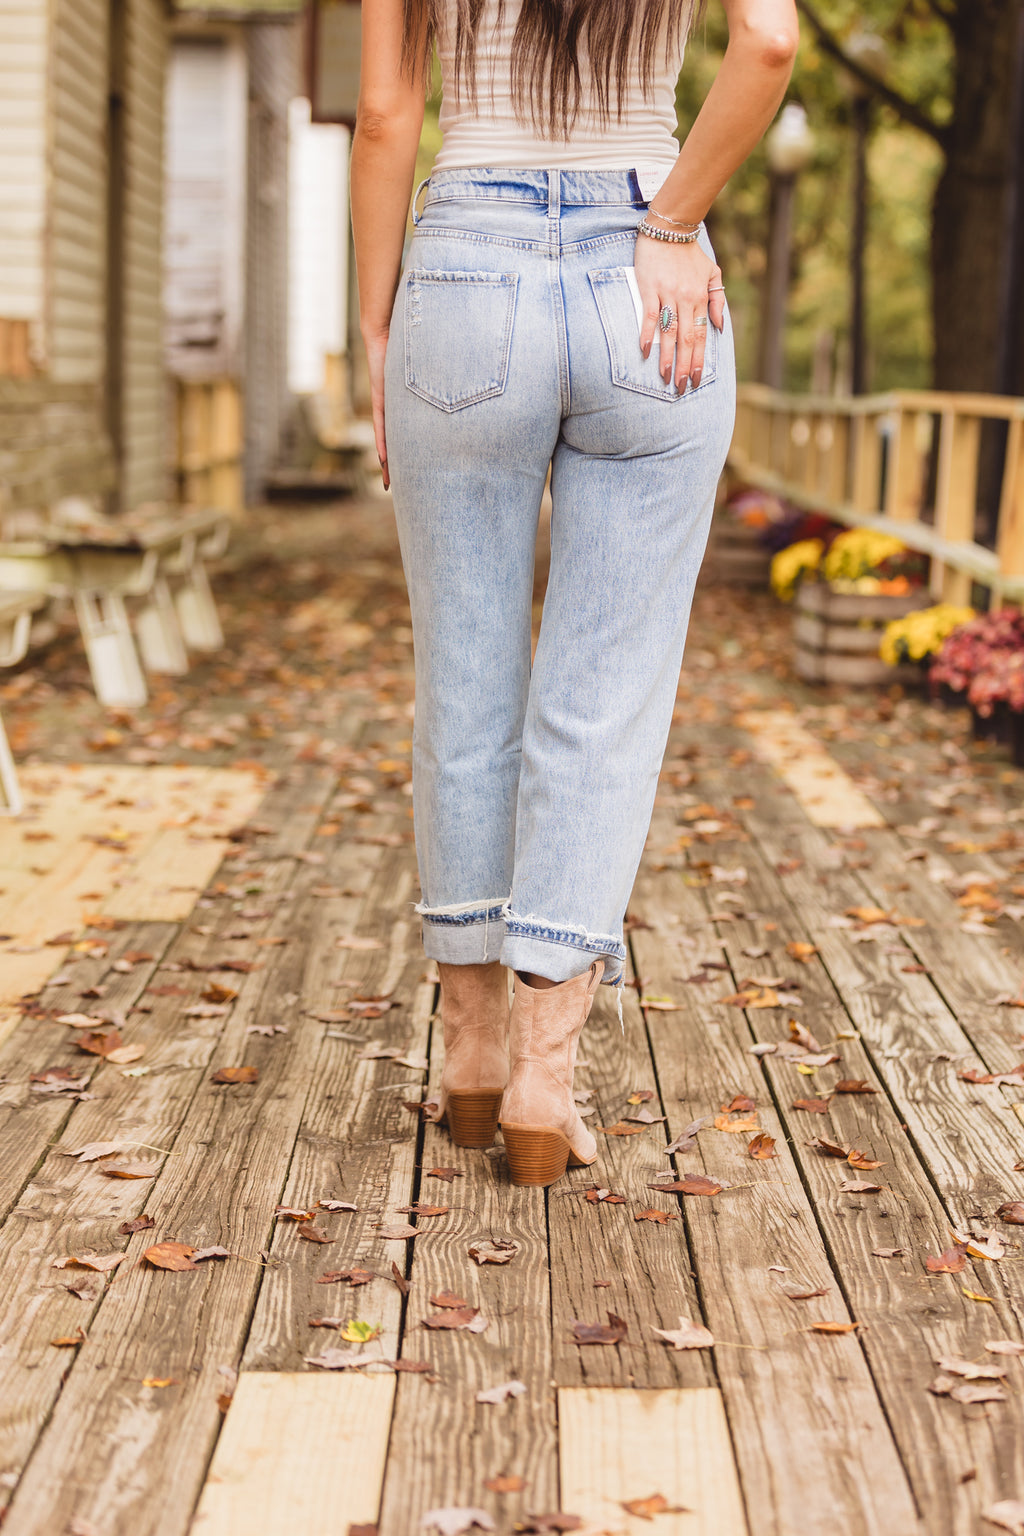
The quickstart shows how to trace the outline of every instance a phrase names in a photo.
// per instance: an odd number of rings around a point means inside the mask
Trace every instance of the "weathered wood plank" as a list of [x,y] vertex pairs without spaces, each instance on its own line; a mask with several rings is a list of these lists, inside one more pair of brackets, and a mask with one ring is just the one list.
[[[417,1220],[424,1235],[414,1240],[402,1357],[429,1361],[440,1381],[406,1373],[400,1377],[380,1526],[381,1536],[410,1536],[427,1510],[448,1505],[481,1506],[506,1521],[527,1511],[557,1509],[556,1426],[551,1357],[551,1309],[544,1190],[512,1188],[499,1149],[485,1152],[454,1147],[443,1129],[425,1126],[418,1199],[430,1204],[451,1206],[449,1215]],[[484,1333],[427,1330],[422,1319],[440,1310],[430,1299],[444,1290],[455,1293],[488,1320]],[[476,1239],[515,1241],[520,1247],[510,1263],[477,1265],[467,1251]],[[475,1393],[512,1379],[523,1382],[527,1392],[503,1405],[476,1404]],[[522,1475],[527,1485],[522,1492],[502,1495],[485,1489],[484,1480],[503,1472]],[[443,1046],[439,1022],[431,1037],[432,1080],[439,1080]],[[457,1168],[464,1174],[448,1183],[429,1175],[433,1167]]]
[[[598,1140],[598,1160],[591,1168],[572,1171],[549,1191],[548,1206],[555,1378],[560,1386],[701,1387],[715,1380],[706,1352],[670,1350],[652,1332],[653,1327],[676,1328],[681,1312],[698,1321],[700,1313],[683,1220],[675,1218],[664,1225],[634,1218],[641,1211],[655,1208],[679,1217],[677,1197],[661,1195],[647,1187],[656,1174],[671,1167],[663,1122],[627,1136],[602,1135],[599,1127],[611,1127],[639,1110],[626,1101],[635,1089],[656,1093],[644,1107],[656,1117],[669,1112],[657,1096],[658,1082],[634,988],[626,987],[623,995],[625,1034],[620,1028],[613,989],[602,987],[581,1038],[576,1087],[593,1091],[596,1114],[587,1121]],[[604,1322],[609,1310],[628,1323],[628,1339],[619,1346],[578,1346],[571,1336],[571,1320]],[[584,1192],[597,1184],[625,1197],[626,1204],[588,1203]]]
[[394,1378],[345,1374],[242,1372],[191,1529],[195,1536],[253,1536],[257,1533],[300,1531],[306,1536],[343,1536],[351,1523],[373,1523],[377,1518],[394,1394]]
[[[794,1013],[826,1049],[834,1045],[843,1061],[808,1078],[779,1058],[767,1055],[762,1063],[836,1267],[838,1281],[864,1331],[863,1343],[929,1533],[974,1533],[980,1511],[1024,1477],[1021,1442],[1011,1415],[1000,1409],[978,1418],[927,1392],[939,1358],[984,1356],[984,1341],[1000,1329],[989,1309],[963,1297],[961,1283],[978,1290],[985,1285],[982,1260],[958,1277],[926,1274],[924,1259],[950,1247],[950,1220],[842,1005],[819,960],[800,966],[786,952],[786,943],[806,940],[806,929],[795,919],[776,872],[765,863],[756,844],[716,843],[716,860],[748,871],[743,895],[750,909],[768,915],[770,930],[748,919],[719,925],[737,988],[752,975],[785,974],[795,978],[805,1005]],[[857,1173],[842,1161],[817,1155],[807,1144],[815,1136],[861,1150],[883,1165],[878,1172]],[[793,1109],[793,1100],[824,1096],[839,1077],[867,1080],[877,1092],[832,1097],[827,1117]],[[751,1009],[746,1017],[756,1039],[770,1042],[786,1036],[786,1012]],[[685,883],[680,898],[680,916],[697,929],[707,922],[707,904]],[[840,1191],[841,1177],[881,1182],[883,1195],[859,1197]],[[700,778],[705,790],[733,787],[734,775],[714,770]],[[771,954],[754,963],[742,951],[771,946]],[[877,1250],[903,1249],[902,1257],[879,1259]],[[760,787],[744,769],[746,795]]]
[[560,1471],[563,1506],[595,1529],[613,1526],[633,1536],[647,1529],[656,1515],[632,1514],[621,1507],[629,1501],[644,1500],[657,1493],[681,1512],[658,1512],[656,1522],[660,1536],[747,1536],[747,1527],[726,1416],[717,1388],[647,1391],[587,1387],[558,1390]]
[[[679,875],[642,866],[634,898],[636,912],[653,927],[633,932],[634,951],[647,991],[677,996],[681,1009],[651,1018],[655,1057],[672,1135],[678,1135],[687,1120],[715,1114],[739,1092],[759,1101],[761,1128],[777,1139],[778,1158],[761,1164],[746,1157],[747,1137],[709,1130],[681,1161],[686,1172],[700,1171],[732,1188],[713,1198],[684,1197],[684,1213],[708,1325],[716,1338],[715,1365],[726,1405],[753,1536],[846,1532],[882,1536],[921,1529],[906,1478],[859,1341],[851,1334],[831,1338],[806,1331],[813,1321],[854,1321],[841,1294],[776,1112],[765,1100],[763,1075],[744,1045],[745,1028],[716,1003],[730,988],[726,980],[689,988],[678,985],[708,948],[697,943],[678,914]],[[799,1290],[825,1292],[820,1309],[796,1314],[774,1265],[799,1278]]]

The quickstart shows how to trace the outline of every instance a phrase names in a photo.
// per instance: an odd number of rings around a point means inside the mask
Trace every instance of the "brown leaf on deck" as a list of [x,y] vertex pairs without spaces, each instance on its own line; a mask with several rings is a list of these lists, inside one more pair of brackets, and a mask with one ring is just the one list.
[[395,1371],[400,1372],[427,1374],[434,1370],[430,1362],[407,1359],[403,1359],[385,1362],[391,1366]]
[[188,1271],[197,1268],[192,1259],[196,1251],[191,1245],[172,1241],[164,1241],[145,1250],[143,1257],[149,1264],[158,1269],[174,1271]]
[[840,1190],[845,1193],[862,1195],[880,1193],[883,1187],[872,1182],[843,1179],[840,1182]]
[[1009,1224],[1024,1225],[1024,1202],[1018,1201],[1009,1201],[998,1207],[996,1213],[1001,1220]]
[[423,1319],[422,1325],[428,1329],[457,1331],[469,1327],[479,1314],[479,1308],[473,1307],[461,1307],[442,1310]]
[[844,1160],[848,1158],[850,1149],[838,1143],[834,1143],[824,1138],[815,1138],[807,1143],[808,1147],[820,1155]]
[[823,1050],[815,1036],[804,1026],[795,1020],[788,1020],[788,1027],[790,1040],[809,1053],[819,1053]]
[[763,1131],[756,1134],[747,1146],[747,1155],[756,1160],[766,1160],[774,1158],[779,1155],[775,1148],[775,1138]]
[[462,1309],[468,1305],[467,1301],[450,1291],[442,1291],[436,1294],[431,1295],[429,1299],[432,1304],[441,1308]]
[[500,1473],[484,1480],[484,1487],[490,1491],[497,1494],[514,1493],[523,1491],[527,1485],[524,1479],[517,1474],[510,1474]]
[[714,1120],[714,1126],[717,1131],[744,1134],[754,1133],[760,1130],[758,1118],[756,1112],[751,1115],[741,1116],[735,1120],[726,1115],[717,1115]]
[[665,1497],[658,1492],[645,1498],[623,1501],[619,1501],[623,1509],[629,1514],[652,1522],[655,1515],[665,1513],[685,1513],[692,1512],[681,1506],[670,1505]]
[[665,1224],[672,1220],[679,1219],[679,1212],[667,1213],[653,1208],[649,1208],[634,1214],[634,1221],[644,1220],[659,1224]]
[[832,1091],[837,1094],[873,1094],[878,1092],[877,1088],[865,1080],[840,1080],[834,1086]]
[[681,1179],[668,1182],[648,1184],[648,1188],[654,1189],[661,1193],[680,1193],[693,1196],[714,1196],[721,1192],[724,1186],[710,1178],[699,1174],[690,1174]]
[[850,1166],[862,1171],[873,1171],[884,1165],[881,1161],[873,1160],[861,1151],[854,1149],[849,1152],[847,1160]]
[[51,1346],[61,1348],[76,1347],[85,1342],[86,1342],[86,1335],[80,1326],[74,1335],[57,1337],[50,1340]]
[[520,1246],[516,1241],[500,1240],[481,1240],[470,1245],[467,1251],[469,1256],[480,1266],[486,1263],[495,1264],[507,1264],[517,1255]]
[[314,1220],[315,1210],[290,1206],[278,1205],[275,1209],[274,1215],[301,1222]]
[[121,1164],[105,1164],[97,1170],[106,1177],[126,1179],[146,1179],[155,1178],[160,1170],[159,1165],[153,1163],[136,1162]]
[[391,1275],[394,1283],[399,1290],[401,1295],[405,1296],[408,1295],[411,1289],[411,1283],[402,1273],[398,1267],[397,1263],[393,1261],[391,1267]]
[[600,1133],[612,1136],[628,1136],[641,1134],[643,1127],[625,1122],[621,1120],[608,1127],[595,1127]]
[[821,1288],[819,1289],[797,1293],[784,1293],[789,1300],[794,1301],[803,1301],[822,1297],[828,1293],[827,1288]]
[[799,1099],[793,1102],[791,1108],[811,1113],[824,1114],[828,1113],[830,1106],[830,1100],[820,1099]]
[[756,1105],[754,1099],[742,1094],[736,1094],[731,1102],[720,1106],[721,1112],[726,1115],[739,1112],[744,1113],[755,1111]]
[[439,1178],[446,1182],[451,1183],[455,1177],[465,1177],[464,1171],[451,1167],[436,1167],[426,1171],[425,1176]]
[[925,1260],[926,1269],[932,1273],[948,1273],[953,1274],[962,1272],[966,1266],[966,1256],[964,1250],[959,1247],[954,1247],[936,1256],[927,1256]]
[[608,1324],[589,1324],[571,1318],[570,1323],[574,1342],[580,1345],[616,1345],[627,1337],[628,1327],[626,1322],[612,1313],[607,1312]]
[[412,1239],[422,1234],[422,1230],[407,1223],[395,1223],[378,1226],[376,1232],[378,1238],[388,1241]]
[[104,1057],[108,1056],[110,1052],[123,1047],[123,1039],[118,1029],[111,1028],[104,1030],[90,1031],[75,1037],[74,1044],[82,1051]]
[[64,1256],[52,1262],[52,1267],[61,1269],[69,1267],[80,1267],[102,1273],[106,1273],[112,1270],[127,1257],[123,1252],[102,1255]]
[[818,953],[817,947],[809,942],[801,941],[792,941],[785,944],[786,952],[789,957],[801,963],[806,964]]
[[808,1331],[825,1334],[848,1334],[864,1326],[858,1322],[842,1322],[825,1320],[811,1324],[809,1328],[803,1331]]
[[221,1068],[212,1075],[210,1081],[217,1084],[248,1084],[255,1083],[259,1076],[259,1069],[255,1066],[237,1066]]
[[415,1214],[425,1217],[435,1217],[449,1212],[450,1206],[437,1206],[416,1202],[415,1204],[396,1208],[397,1214]]
[[379,1277],[375,1272],[360,1268],[351,1268],[349,1269],[327,1272],[318,1277],[317,1284],[327,1284],[345,1280],[353,1286],[363,1285]]
[[132,1235],[138,1231],[147,1230],[155,1227],[155,1222],[149,1215],[143,1214],[138,1217],[120,1224],[117,1231],[122,1235]]
[[714,1346],[714,1338],[710,1331],[702,1325],[695,1323],[680,1315],[678,1329],[662,1329],[652,1326],[652,1332],[664,1342],[676,1350],[710,1348]]

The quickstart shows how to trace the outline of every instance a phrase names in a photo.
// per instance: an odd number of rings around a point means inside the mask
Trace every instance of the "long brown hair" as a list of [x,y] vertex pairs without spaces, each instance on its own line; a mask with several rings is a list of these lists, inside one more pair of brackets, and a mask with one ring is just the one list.
[[[522,0],[511,47],[511,92],[517,115],[538,125],[552,137],[568,138],[580,110],[582,94],[581,56],[589,62],[599,120],[606,124],[621,113],[633,59],[638,63],[640,84],[645,93],[651,88],[660,44],[667,35],[668,48],[679,47],[705,6],[705,0]],[[439,32],[447,0],[404,0],[403,64],[412,74],[430,60],[431,44]],[[455,0],[454,90],[457,97],[466,88],[471,99],[476,100],[475,68],[478,31],[486,0]],[[498,0],[500,20],[507,0]]]

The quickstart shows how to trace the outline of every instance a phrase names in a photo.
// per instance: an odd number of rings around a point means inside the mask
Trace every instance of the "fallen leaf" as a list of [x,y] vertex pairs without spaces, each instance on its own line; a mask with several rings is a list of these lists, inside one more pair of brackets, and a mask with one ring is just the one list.
[[325,1244],[335,1241],[332,1237],[311,1223],[298,1223],[296,1229],[297,1235],[300,1239],[320,1244]]
[[497,1494],[514,1493],[523,1491],[527,1485],[524,1479],[519,1475],[501,1473],[484,1480],[484,1487],[490,1491]]
[[847,1160],[850,1166],[862,1171],[873,1171],[884,1165],[882,1162],[871,1159],[864,1153],[855,1149],[850,1151]]
[[105,1158],[125,1150],[125,1144],[119,1140],[111,1142],[96,1142],[90,1143],[75,1151],[61,1149],[61,1155],[70,1156],[83,1163]]
[[677,1139],[670,1144],[665,1150],[667,1155],[673,1155],[691,1150],[696,1144],[697,1133],[711,1118],[706,1116],[692,1122],[684,1130]]
[[874,1094],[879,1090],[864,1080],[841,1080],[834,1085],[833,1092],[839,1094]]
[[886,1249],[880,1248],[872,1250],[872,1255],[881,1258],[888,1259],[905,1256],[906,1250],[899,1247]]
[[998,1207],[996,1213],[1001,1220],[1009,1224],[1024,1225],[1024,1202],[1018,1201],[1006,1202]]
[[714,1338],[708,1329],[680,1315],[678,1328],[673,1330],[664,1330],[656,1327],[651,1330],[656,1336],[676,1350],[714,1347]]
[[969,1380],[982,1379],[991,1379],[996,1380],[1005,1378],[1007,1372],[1005,1367],[988,1363],[979,1363],[958,1357],[943,1357],[935,1361],[941,1371]]
[[801,941],[792,941],[785,944],[786,952],[789,957],[801,963],[806,964],[818,953],[817,947],[809,942]]
[[231,1252],[222,1246],[218,1245],[213,1245],[195,1251],[192,1255],[193,1262],[197,1263],[211,1259],[221,1259],[233,1256]]
[[828,1294],[827,1288],[822,1288],[818,1289],[797,1293],[784,1293],[787,1299],[794,1301],[803,1301],[818,1298]]
[[746,1113],[756,1110],[755,1101],[745,1095],[737,1094],[728,1105],[724,1104],[720,1106],[722,1112],[727,1115],[735,1113]]
[[191,1245],[171,1241],[165,1241],[144,1250],[143,1258],[156,1268],[173,1271],[188,1271],[196,1268],[192,1258],[196,1251]]
[[959,1275],[967,1266],[967,1255],[961,1247],[956,1247],[936,1256],[930,1253],[924,1261],[924,1265],[931,1275]]
[[456,1168],[440,1167],[436,1167],[426,1171],[426,1176],[439,1178],[446,1182],[451,1183],[455,1177],[465,1177],[464,1171]]
[[668,996],[656,996],[652,997],[642,996],[638,1002],[642,1010],[667,1012],[679,1010],[680,1005]]
[[42,1072],[30,1074],[31,1092],[46,1094],[56,1094],[65,1093],[78,1095],[88,1088],[89,1076],[79,1076],[66,1066],[46,1068]]
[[828,1113],[830,1105],[828,1099],[799,1099],[793,1102],[792,1108],[812,1113],[823,1114]]
[[747,1148],[747,1155],[756,1160],[766,1160],[774,1158],[779,1155],[775,1148],[775,1138],[764,1132],[760,1132],[753,1137]]
[[166,1378],[146,1377],[140,1382],[143,1386],[157,1389],[161,1389],[173,1384],[178,1384],[178,1378]]
[[345,1350],[329,1348],[322,1350],[321,1355],[310,1357],[303,1357],[305,1362],[315,1367],[330,1370],[339,1370],[357,1368],[371,1363],[372,1357],[362,1355],[358,1349]]
[[613,1313],[607,1312],[608,1324],[587,1324],[571,1318],[570,1323],[574,1342],[579,1345],[616,1345],[626,1338],[628,1328],[627,1323]]
[[79,1327],[74,1335],[57,1337],[50,1340],[51,1346],[62,1348],[73,1347],[77,1347],[86,1341],[86,1335],[83,1330]]
[[518,1380],[511,1380],[482,1391],[478,1391],[475,1395],[475,1399],[478,1403],[498,1405],[505,1403],[508,1399],[518,1397],[527,1391],[526,1385]]
[[275,1207],[274,1215],[299,1222],[308,1222],[314,1218],[314,1210],[305,1208],[280,1205]]
[[426,1374],[432,1372],[433,1368],[430,1362],[405,1359],[384,1362],[391,1366],[396,1372],[402,1372]]
[[788,1025],[790,1040],[798,1045],[804,1050],[813,1054],[821,1052],[822,1048],[815,1036],[801,1024],[794,1020],[789,1020]]
[[667,1213],[653,1208],[649,1208],[634,1214],[634,1221],[646,1220],[658,1224],[665,1224],[672,1220],[679,1219],[679,1212]]
[[[435,1217],[449,1212],[450,1206],[435,1206],[418,1202],[410,1206],[395,1208],[398,1214],[416,1214],[422,1217]],[[319,1203],[323,1205],[324,1201]]]
[[97,1171],[108,1177],[126,1179],[146,1179],[155,1178],[161,1169],[158,1164],[141,1162],[121,1164],[106,1164]]
[[397,1264],[393,1261],[391,1267],[392,1278],[394,1283],[399,1290],[401,1295],[407,1296],[411,1289],[411,1283],[401,1272]]
[[341,1333],[341,1337],[350,1343],[367,1343],[380,1336],[382,1328],[363,1321],[353,1319],[348,1321]]
[[948,1395],[956,1401],[966,1404],[977,1404],[991,1402],[1005,1401],[1007,1397],[1006,1391],[996,1383],[978,1384],[963,1382],[953,1387]]
[[608,1127],[595,1127],[601,1133],[613,1136],[628,1136],[640,1134],[642,1130],[642,1126],[627,1123],[621,1120]]
[[595,1186],[584,1192],[584,1197],[588,1203],[593,1204],[601,1203],[618,1204],[625,1204],[625,1196],[614,1193],[608,1188]]
[[716,1116],[714,1120],[715,1129],[724,1132],[750,1134],[760,1130],[757,1113],[750,1115],[742,1116],[734,1120],[724,1115]]
[[317,1284],[325,1284],[346,1281],[353,1286],[358,1286],[366,1284],[379,1277],[375,1272],[360,1268],[352,1268],[350,1269],[326,1272],[318,1278]]
[[962,1285],[961,1292],[966,1298],[979,1303],[994,1305],[993,1298],[983,1293],[976,1292]]
[[77,1036],[73,1042],[77,1047],[85,1052],[105,1057],[124,1044],[120,1032],[115,1027],[105,1030],[93,1031]]
[[670,1505],[664,1496],[658,1492],[645,1498],[626,1501],[619,1501],[623,1509],[629,1514],[652,1522],[655,1515],[665,1513],[687,1513],[692,1512],[681,1506]]
[[479,1266],[486,1263],[501,1264],[509,1263],[519,1251],[519,1245],[516,1241],[498,1240],[494,1241],[480,1240],[468,1248],[467,1253]]
[[862,1195],[880,1193],[883,1187],[872,1182],[841,1179],[840,1184],[840,1190],[845,1193]]
[[441,1308],[460,1309],[465,1308],[468,1304],[465,1299],[457,1296],[452,1291],[442,1291],[429,1297],[432,1304]]
[[479,1316],[479,1309],[474,1307],[463,1307],[458,1309],[452,1308],[446,1309],[423,1319],[423,1326],[430,1329],[456,1331],[464,1329],[469,1329]]
[[317,1202],[319,1208],[332,1213],[341,1212],[357,1212],[358,1208],[355,1204],[347,1202],[330,1199],[322,1199]]
[[51,1267],[61,1269],[69,1267],[81,1267],[97,1272],[106,1273],[112,1270],[126,1258],[125,1253],[120,1252],[103,1255],[65,1256],[53,1261]]
[[849,1149],[841,1144],[832,1142],[824,1138],[814,1138],[806,1145],[820,1155],[839,1159],[846,1161],[849,1155]]
[[[581,1517],[565,1512],[557,1511],[553,1513],[528,1515],[524,1521],[517,1521],[512,1530],[520,1536],[548,1536],[548,1533],[563,1533],[580,1531],[584,1523]],[[605,1532],[596,1532],[593,1536],[605,1536]]]
[[864,1326],[857,1322],[842,1322],[825,1320],[813,1323],[806,1331],[828,1334],[846,1334],[854,1331]]
[[219,1084],[248,1084],[256,1082],[259,1076],[259,1069],[255,1066],[223,1067],[213,1074],[210,1081]]
[[397,1224],[392,1224],[379,1226],[376,1230],[376,1235],[380,1238],[387,1241],[398,1240],[408,1240],[422,1234],[422,1230],[409,1224]]
[[142,1230],[147,1230],[155,1227],[155,1221],[148,1215],[144,1214],[132,1220],[122,1223],[118,1229],[120,1235],[130,1235]]
[[718,1182],[699,1174],[690,1174],[681,1179],[668,1182],[648,1184],[648,1188],[656,1189],[661,1193],[680,1193],[693,1196],[715,1196],[725,1187]]

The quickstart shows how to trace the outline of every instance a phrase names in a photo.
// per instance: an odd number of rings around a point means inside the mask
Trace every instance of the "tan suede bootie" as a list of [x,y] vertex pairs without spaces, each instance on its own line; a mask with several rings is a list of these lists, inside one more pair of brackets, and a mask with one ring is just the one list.
[[516,974],[510,1034],[511,1075],[501,1106],[500,1119],[513,1185],[549,1185],[563,1175],[567,1167],[594,1163],[598,1146],[581,1119],[573,1096],[573,1078],[579,1037],[590,1011],[604,968],[604,961],[596,961],[585,974],[546,989],[532,988]]
[[439,965],[441,988],[440,1013],[444,1031],[445,1061],[436,1120],[446,1119],[453,1143],[466,1148],[485,1148],[493,1144],[502,1096],[509,1074],[508,1032],[509,1020],[507,973],[498,962],[484,966]]

